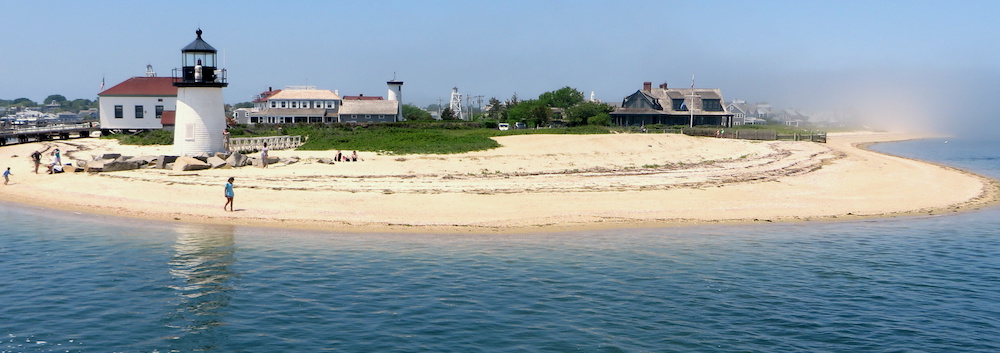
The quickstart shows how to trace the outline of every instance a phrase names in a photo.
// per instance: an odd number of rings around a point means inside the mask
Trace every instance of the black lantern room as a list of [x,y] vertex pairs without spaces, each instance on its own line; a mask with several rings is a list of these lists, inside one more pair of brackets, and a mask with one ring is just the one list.
[[202,39],[202,29],[196,31],[197,38],[191,43],[182,49],[182,74],[180,78],[175,74],[175,80],[174,85],[180,87],[223,87],[227,86],[225,70],[218,68],[217,54],[217,50]]

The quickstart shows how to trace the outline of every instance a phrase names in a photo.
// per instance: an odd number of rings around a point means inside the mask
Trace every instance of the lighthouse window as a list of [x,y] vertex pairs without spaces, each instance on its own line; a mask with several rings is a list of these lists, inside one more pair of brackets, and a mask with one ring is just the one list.
[[135,108],[135,118],[138,119],[142,119],[144,116],[144,107],[140,105],[136,105]]
[[116,105],[115,104],[114,109],[115,118],[119,119],[123,118],[123,106],[121,105]]

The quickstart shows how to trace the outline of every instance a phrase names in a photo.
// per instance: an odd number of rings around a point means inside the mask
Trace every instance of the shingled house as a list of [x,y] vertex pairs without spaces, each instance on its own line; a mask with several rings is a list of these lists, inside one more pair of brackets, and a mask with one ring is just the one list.
[[726,110],[720,89],[704,89],[696,88],[686,89],[668,88],[665,83],[654,89],[651,82],[644,82],[642,89],[624,98],[621,106],[611,113],[611,124],[617,126],[634,126],[660,124],[665,125],[721,126],[728,127],[733,125],[733,115]]

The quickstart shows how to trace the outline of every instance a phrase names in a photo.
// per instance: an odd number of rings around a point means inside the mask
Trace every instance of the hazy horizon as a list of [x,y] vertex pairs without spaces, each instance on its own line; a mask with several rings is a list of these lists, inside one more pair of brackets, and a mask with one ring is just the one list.
[[998,91],[995,78],[1000,77],[1000,49],[988,43],[999,32],[992,19],[1000,12],[1000,2],[966,1],[952,4],[928,1],[753,2],[711,1],[558,2],[554,1],[467,2],[450,1],[412,2],[401,1],[363,2],[300,1],[279,4],[263,1],[66,3],[46,0],[6,4],[4,26],[10,34],[0,61],[0,98],[41,100],[52,94],[95,100],[103,77],[108,87],[144,73],[147,63],[161,76],[170,76],[173,68],[180,66],[180,49],[195,39],[194,30],[202,28],[205,40],[217,49],[231,85],[223,91],[226,103],[245,102],[268,88],[303,85],[339,91],[343,95],[386,95],[386,80],[404,80],[403,102],[420,106],[446,101],[453,86],[467,96],[506,99],[516,94],[524,100],[568,85],[606,102],[616,102],[639,89],[644,81],[689,88],[693,74],[698,88],[720,88],[726,101],[737,99],[811,111],[852,108],[884,125],[920,123],[932,129],[951,124],[957,118],[976,121],[966,126],[994,125],[987,103]]

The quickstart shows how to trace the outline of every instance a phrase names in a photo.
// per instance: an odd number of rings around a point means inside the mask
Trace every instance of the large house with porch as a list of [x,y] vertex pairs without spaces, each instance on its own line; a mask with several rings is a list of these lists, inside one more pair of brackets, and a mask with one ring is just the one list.
[[651,82],[644,82],[642,89],[624,98],[621,106],[611,113],[611,124],[617,126],[637,126],[658,124],[663,125],[683,125],[698,126],[702,125],[721,126],[733,126],[733,115],[727,111],[720,89],[686,88],[669,88],[665,82],[654,89]]
[[341,97],[337,91],[318,89],[312,86],[292,86],[279,90],[270,89],[262,93],[253,101],[254,107],[246,111],[233,112],[237,122],[254,124],[293,123],[351,123],[396,122],[402,120],[401,81],[392,80],[387,82],[389,99],[384,99],[380,96],[366,96],[362,95]]

